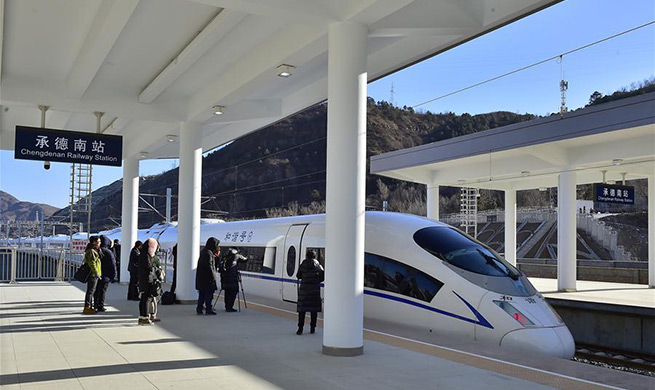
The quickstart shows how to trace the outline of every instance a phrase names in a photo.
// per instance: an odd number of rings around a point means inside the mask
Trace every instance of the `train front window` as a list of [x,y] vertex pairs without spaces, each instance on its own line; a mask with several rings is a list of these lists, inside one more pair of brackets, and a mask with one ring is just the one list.
[[410,266],[388,258],[375,254],[365,252],[365,258],[364,283],[365,287],[377,289],[391,292],[422,300],[430,303],[443,284],[442,282],[423,272]]
[[453,228],[445,227],[428,227],[417,231],[414,235],[415,242],[422,248],[431,254],[444,261],[456,267],[479,274],[491,276],[508,276],[516,280],[521,275],[518,270],[490,248],[459,231]]

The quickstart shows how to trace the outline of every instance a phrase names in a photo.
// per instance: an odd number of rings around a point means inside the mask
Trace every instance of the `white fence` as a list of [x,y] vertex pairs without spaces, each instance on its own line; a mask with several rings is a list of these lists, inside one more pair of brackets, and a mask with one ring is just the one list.
[[28,249],[20,248],[0,247],[0,282],[6,282],[13,283],[20,281],[54,280],[59,281],[71,280],[75,272],[83,261],[83,252],[79,251],[71,251],[67,249]]

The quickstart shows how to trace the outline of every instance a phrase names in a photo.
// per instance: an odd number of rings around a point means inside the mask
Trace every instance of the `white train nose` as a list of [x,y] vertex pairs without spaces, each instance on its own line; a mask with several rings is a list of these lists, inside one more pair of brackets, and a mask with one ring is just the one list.
[[501,340],[501,346],[520,350],[528,352],[536,352],[555,357],[571,359],[575,352],[575,344],[572,335],[566,326],[548,328],[526,328],[508,332]]

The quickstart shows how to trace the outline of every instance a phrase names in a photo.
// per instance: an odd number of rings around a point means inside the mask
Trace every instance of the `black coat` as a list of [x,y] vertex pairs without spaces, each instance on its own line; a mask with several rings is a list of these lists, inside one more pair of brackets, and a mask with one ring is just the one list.
[[224,257],[222,261],[219,269],[221,278],[221,285],[223,290],[238,290],[238,263],[247,261],[247,258],[241,255],[230,249]]
[[128,267],[128,271],[132,276],[132,274],[136,276],[138,275],[138,262],[140,254],[140,250],[135,247],[131,249]]
[[116,264],[116,260],[113,251],[109,247],[112,242],[107,236],[101,235],[99,238],[101,243],[100,248],[101,268],[103,280],[104,278],[108,278],[109,280],[113,280],[117,277]]
[[140,291],[148,291],[149,287],[157,281],[156,272],[155,274],[156,267],[153,261],[154,257],[149,257],[147,249],[143,248],[139,256],[138,263],[138,283]]
[[197,265],[195,285],[195,289],[202,291],[214,291],[217,289],[213,269],[215,267],[214,254],[217,250],[219,242],[217,238],[210,237],[205,246],[201,251]]
[[324,279],[324,272],[323,268],[317,260],[313,259],[304,259],[297,272],[297,277],[299,280],[299,284],[297,307],[297,312],[321,312],[321,307],[320,284]]

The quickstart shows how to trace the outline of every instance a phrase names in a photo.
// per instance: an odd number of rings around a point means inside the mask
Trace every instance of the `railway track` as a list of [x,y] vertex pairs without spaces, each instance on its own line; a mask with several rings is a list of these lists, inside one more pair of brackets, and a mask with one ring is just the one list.
[[648,376],[655,377],[655,356],[651,355],[637,353],[615,349],[584,344],[577,344],[574,360],[586,363]]

